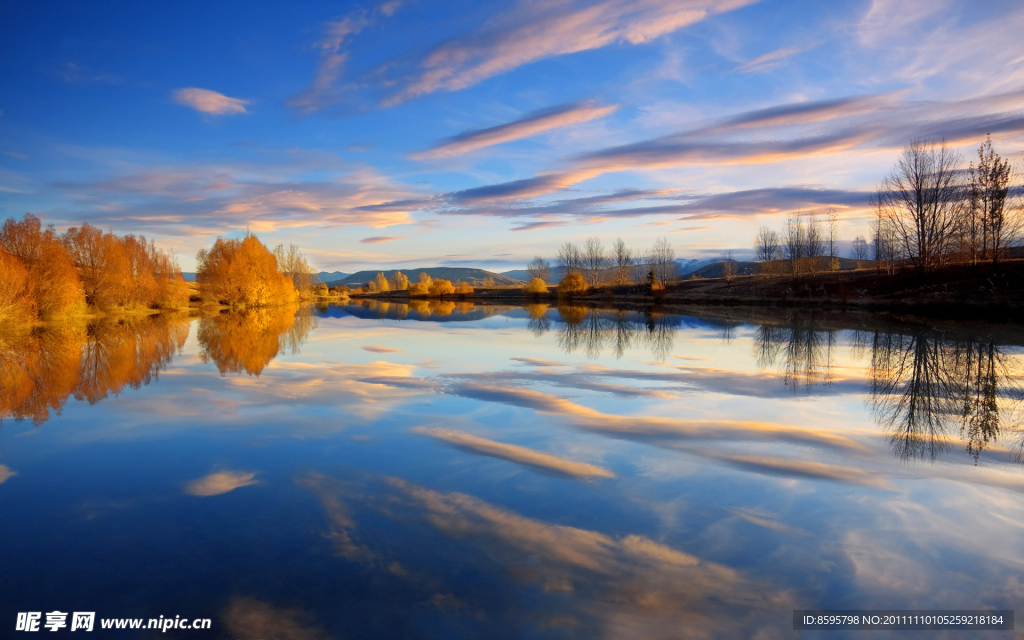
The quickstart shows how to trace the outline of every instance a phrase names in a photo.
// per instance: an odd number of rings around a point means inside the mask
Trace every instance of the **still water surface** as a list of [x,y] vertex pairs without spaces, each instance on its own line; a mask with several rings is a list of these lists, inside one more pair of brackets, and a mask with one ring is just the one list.
[[[97,617],[212,617],[212,632],[107,632],[117,638],[517,638],[792,637],[792,609],[1013,609],[1024,597],[1024,469],[1021,465],[1024,331],[1015,326],[909,323],[876,317],[710,310],[678,314],[551,307],[480,307],[436,303],[289,308],[198,318],[170,316],[2,333],[0,340],[0,635],[8,637],[18,611],[97,611]],[[806,633],[805,637],[864,637],[855,633]]]

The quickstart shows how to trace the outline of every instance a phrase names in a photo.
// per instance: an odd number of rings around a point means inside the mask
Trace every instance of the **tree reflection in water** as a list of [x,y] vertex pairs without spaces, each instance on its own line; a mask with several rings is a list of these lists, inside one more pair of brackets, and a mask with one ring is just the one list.
[[670,354],[674,341],[678,318],[654,311],[599,310],[581,306],[559,305],[557,309],[563,322],[558,329],[558,345],[568,353],[582,351],[588,358],[597,359],[605,349],[610,347],[617,358],[621,358],[628,349],[643,346],[650,349],[657,361],[664,361]]
[[776,368],[782,369],[784,383],[794,389],[815,385],[832,383],[833,360],[836,343],[836,331],[823,329],[820,321],[814,315],[792,314],[785,325],[761,325],[757,327],[754,346],[756,362],[761,369]]
[[221,374],[244,372],[257,377],[278,353],[286,351],[296,353],[311,331],[317,327],[318,320],[310,306],[286,305],[239,311],[229,311],[200,319],[197,336],[201,348],[200,357],[204,362],[214,362]]
[[[1011,354],[992,337],[960,333],[954,335],[927,327],[853,332],[854,355],[870,353],[870,405],[879,425],[888,432],[893,453],[902,460],[936,460],[958,437],[976,463],[982,451],[1004,436],[1004,441],[1014,441],[1019,454],[1022,445],[1019,407],[1022,397],[1020,357]],[[759,368],[781,368],[785,384],[795,387],[832,383],[836,332],[814,315],[793,314],[786,325],[760,325],[755,332],[755,357]]]
[[1003,435],[1018,440],[1021,433],[1019,408],[1021,367],[1017,358],[1010,355],[990,337],[961,336],[951,337],[935,330],[923,329],[913,333],[874,332],[872,343],[871,370],[871,396],[873,409],[881,425],[889,431],[892,450],[903,460],[925,459],[934,460],[946,449],[953,438],[958,437],[964,442],[967,452],[977,461],[981,453]]
[[31,419],[36,426],[46,422],[52,413],[59,415],[69,395],[93,403],[112,395],[117,395],[126,387],[137,388],[150,383],[182,348],[189,333],[189,317],[179,315],[156,315],[142,318],[107,320],[87,325],[73,324],[30,328],[22,327],[6,327],[0,334],[0,418]]

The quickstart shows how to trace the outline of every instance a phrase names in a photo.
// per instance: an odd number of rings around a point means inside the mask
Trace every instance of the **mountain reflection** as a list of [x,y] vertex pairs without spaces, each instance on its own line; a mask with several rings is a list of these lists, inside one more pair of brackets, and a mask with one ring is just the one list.
[[0,418],[30,419],[37,425],[45,423],[54,412],[59,415],[69,396],[92,403],[121,392],[126,386],[134,388],[149,384],[182,348],[189,333],[189,317],[157,315],[149,317],[103,321],[87,325],[44,326],[31,329],[10,328],[0,333]]
[[286,351],[296,353],[311,331],[317,327],[319,321],[308,306],[289,305],[240,311],[229,311],[200,319],[197,335],[201,349],[200,358],[205,362],[214,362],[221,374],[244,372],[257,377],[279,353]]

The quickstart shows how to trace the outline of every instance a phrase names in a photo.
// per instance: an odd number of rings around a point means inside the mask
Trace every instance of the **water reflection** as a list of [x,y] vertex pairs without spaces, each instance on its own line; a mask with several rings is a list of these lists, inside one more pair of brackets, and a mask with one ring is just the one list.
[[[892,452],[902,460],[936,460],[958,438],[974,461],[1003,435],[1005,441],[1020,447],[1021,425],[1020,401],[1024,395],[1021,361],[990,335],[938,329],[923,325],[852,331],[853,354],[870,358],[869,402],[878,423],[888,434]],[[755,331],[755,358],[759,367],[781,369],[785,385],[797,388],[833,384],[840,331],[815,314],[791,314],[785,324],[760,324]]]
[[781,369],[784,383],[794,388],[807,387],[820,384],[829,385],[833,380],[833,363],[837,334],[836,330],[823,328],[821,320],[814,315],[800,313],[789,315],[786,324],[762,324],[756,328],[754,345],[756,362],[761,369],[776,368]]
[[[336,556],[374,570],[379,577],[369,590],[403,594],[403,610],[415,604],[469,621],[507,630],[512,637],[544,635],[580,637],[675,637],[681,628],[699,632],[709,620],[714,620],[717,637],[748,637],[769,615],[793,607],[792,593],[723,564],[696,556],[627,528],[614,534],[533,517],[465,493],[435,490],[396,477],[376,476],[340,479],[316,472],[297,478],[297,484],[317,497],[325,514],[325,537],[332,542]],[[437,563],[430,559],[448,552],[458,561]]]
[[642,346],[651,350],[656,360],[663,362],[671,351],[678,326],[678,317],[655,311],[600,310],[579,306],[560,305],[557,310],[562,322],[558,329],[558,344],[566,353],[583,352],[588,358],[597,359],[605,349],[610,349],[617,358],[621,358],[627,350]]
[[0,418],[30,419],[38,426],[55,414],[59,415],[68,397],[93,403],[112,395],[117,395],[126,387],[136,388],[149,384],[182,348],[189,333],[190,320],[187,316],[159,315],[148,317],[99,322],[87,325],[76,324],[27,328],[7,327],[0,335]]
[[893,452],[901,459],[936,459],[957,436],[976,462],[982,451],[998,441],[1001,435],[1020,436],[1021,369],[1016,359],[1011,357],[990,337],[950,336],[934,330],[922,329],[914,333],[874,332],[871,342],[871,399],[879,424],[888,431]]
[[318,320],[309,306],[300,307],[296,305],[225,312],[200,319],[197,336],[201,348],[200,357],[205,362],[214,362],[221,374],[244,372],[257,377],[278,354],[285,351],[298,352],[300,346],[318,325]]

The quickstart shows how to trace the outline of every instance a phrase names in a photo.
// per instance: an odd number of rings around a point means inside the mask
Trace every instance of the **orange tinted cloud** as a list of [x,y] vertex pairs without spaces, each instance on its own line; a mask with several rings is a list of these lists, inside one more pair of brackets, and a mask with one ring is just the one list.
[[588,104],[575,104],[557,107],[534,113],[522,119],[489,128],[465,132],[446,140],[442,143],[425,151],[412,155],[413,159],[420,160],[455,156],[479,149],[503,143],[530,137],[541,133],[606,116],[615,111],[617,106],[599,106]]

